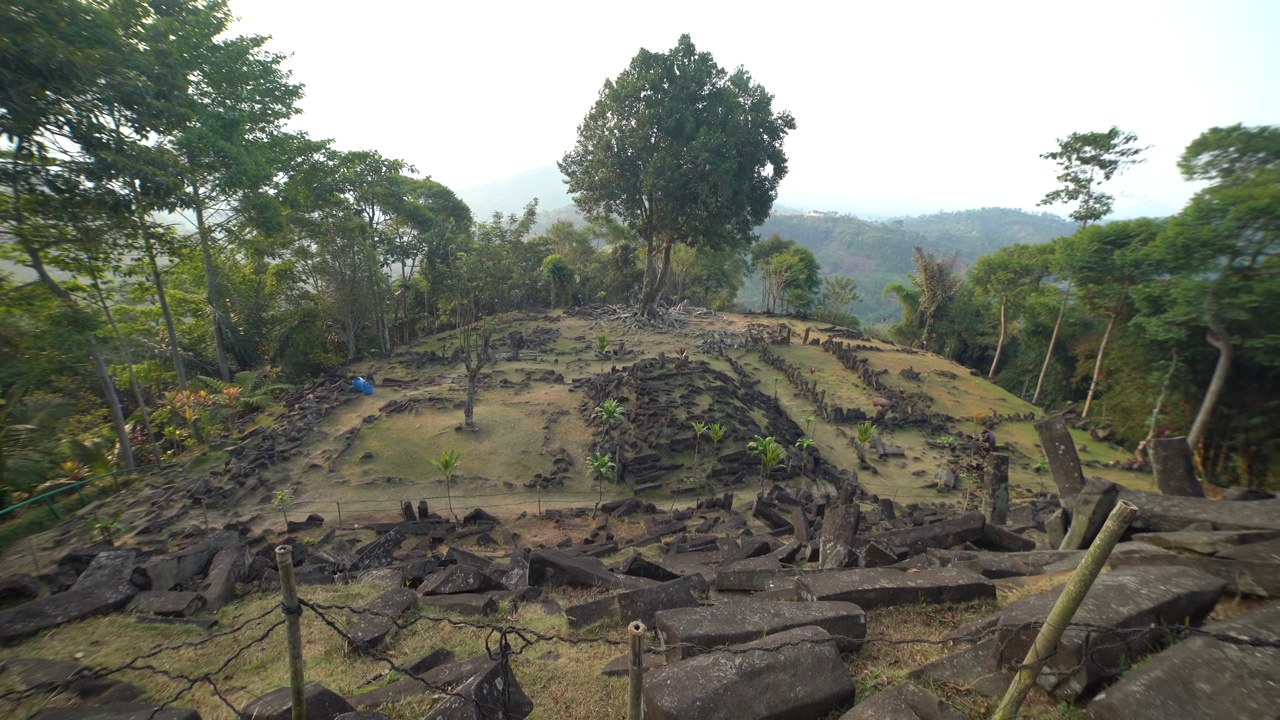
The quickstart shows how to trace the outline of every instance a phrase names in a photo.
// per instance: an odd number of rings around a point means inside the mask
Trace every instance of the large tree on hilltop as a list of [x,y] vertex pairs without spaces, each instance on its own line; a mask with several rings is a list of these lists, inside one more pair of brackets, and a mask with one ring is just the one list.
[[1167,272],[1135,293],[1144,315],[1139,319],[1150,334],[1175,341],[1203,328],[1206,342],[1218,352],[1215,368],[1186,441],[1194,450],[1205,435],[1209,420],[1221,396],[1236,353],[1249,353],[1257,363],[1275,368],[1280,362],[1280,327],[1275,310],[1280,304],[1280,126],[1247,127],[1238,125],[1208,130],[1189,145],[1178,164],[1186,180],[1210,181],[1171,222],[1150,250]]
[[559,162],[579,209],[590,219],[616,216],[633,229],[644,244],[648,261],[640,302],[643,312],[653,313],[669,271],[672,247],[682,243],[696,248],[745,247],[751,242],[753,230],[767,218],[788,165],[782,141],[796,123],[790,113],[773,111],[773,97],[741,67],[730,74],[707,52],[698,52],[688,35],[682,35],[675,47],[663,54],[642,49],[616,79],[606,82],[597,101],[579,127],[576,145]]
[[[1136,146],[1137,136],[1113,126],[1109,130],[1100,132],[1072,133],[1065,139],[1057,138],[1058,150],[1043,153],[1040,157],[1057,163],[1061,171],[1057,177],[1060,187],[1047,193],[1036,205],[1044,206],[1070,204],[1075,206],[1068,216],[1079,223],[1082,230],[1111,213],[1115,197],[1100,190],[1100,186],[1126,167],[1143,162],[1137,157],[1145,148]],[[1064,289],[1059,313],[1040,374],[1032,402],[1038,402],[1070,294],[1071,286],[1069,281]]]

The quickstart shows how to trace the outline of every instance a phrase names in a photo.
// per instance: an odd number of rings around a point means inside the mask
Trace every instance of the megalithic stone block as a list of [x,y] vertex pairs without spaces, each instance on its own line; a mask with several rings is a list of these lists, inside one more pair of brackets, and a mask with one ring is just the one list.
[[1064,419],[1059,415],[1051,415],[1033,423],[1049,465],[1051,475],[1057,485],[1060,497],[1065,505],[1084,487],[1084,480],[1080,462],[1074,443]]

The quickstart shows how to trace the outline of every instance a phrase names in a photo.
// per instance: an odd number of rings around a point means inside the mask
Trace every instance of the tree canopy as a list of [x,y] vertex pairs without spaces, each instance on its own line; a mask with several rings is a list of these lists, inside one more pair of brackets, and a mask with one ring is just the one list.
[[578,128],[576,145],[558,163],[579,208],[588,218],[616,217],[633,229],[644,244],[648,261],[640,303],[648,311],[653,309],[669,271],[671,250],[677,243],[699,248],[747,247],[757,226],[765,220],[776,197],[778,184],[787,174],[787,159],[782,147],[786,134],[797,126],[790,113],[773,111],[773,97],[741,67],[729,74],[707,52],[699,52],[688,35],[682,35],[675,47],[663,54],[642,49],[618,77],[605,83],[598,99]]

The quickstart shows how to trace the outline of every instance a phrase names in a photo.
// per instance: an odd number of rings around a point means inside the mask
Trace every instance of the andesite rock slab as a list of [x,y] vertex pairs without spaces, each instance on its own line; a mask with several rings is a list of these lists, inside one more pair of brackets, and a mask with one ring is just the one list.
[[866,634],[866,614],[862,608],[852,603],[835,601],[801,602],[774,602],[745,599],[711,606],[664,610],[656,614],[656,628],[667,650],[668,660],[672,662],[700,654],[708,648],[734,644],[800,627],[817,626],[833,636],[839,650],[843,652],[855,651]]
[[1226,717],[1241,718],[1275,717],[1280,711],[1280,651],[1273,647],[1254,647],[1247,644],[1250,640],[1280,642],[1280,604],[1259,608],[1229,621],[1211,624],[1202,628],[1207,632],[1228,635],[1243,642],[1229,642],[1209,636],[1193,636],[1156,655],[1098,695],[1085,710],[1089,720],[1164,720],[1177,717],[1181,720],[1215,720]]
[[674,663],[646,675],[643,690],[645,720],[720,720],[815,719],[853,699],[855,687],[829,634],[821,628],[806,626],[771,635],[759,640]]
[[979,600],[994,600],[996,596],[995,584],[980,575],[953,568],[941,568],[912,573],[889,569],[865,568],[807,573],[796,580],[798,596],[808,601],[837,600],[855,603],[865,609],[920,603],[961,603]]
[[[1057,652],[1047,662],[1036,681],[1059,699],[1073,701],[1124,670],[1130,663],[1167,643],[1170,634],[1161,625],[1197,624],[1210,612],[1223,591],[1224,581],[1191,568],[1163,567],[1123,567],[1098,577],[1062,638]],[[1052,591],[1013,602],[1001,612],[995,636],[999,663],[1008,668],[1020,665],[1061,590]]]
[[860,702],[853,708],[838,719],[840,720],[967,720],[967,716],[932,693],[911,682],[904,682],[892,688],[883,690]]

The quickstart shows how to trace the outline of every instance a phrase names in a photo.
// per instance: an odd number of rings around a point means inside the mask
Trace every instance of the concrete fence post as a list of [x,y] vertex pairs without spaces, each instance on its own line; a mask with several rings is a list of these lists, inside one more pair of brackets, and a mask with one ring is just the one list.
[[291,545],[279,545],[275,551],[276,559],[282,590],[282,605],[286,623],[292,709],[291,720],[302,720],[306,717],[305,708],[302,647],[300,623],[301,610],[296,591]]
[[628,632],[630,643],[629,682],[629,703],[628,720],[641,720],[642,715],[643,663],[643,640],[647,629],[641,621],[635,620],[628,627]]

